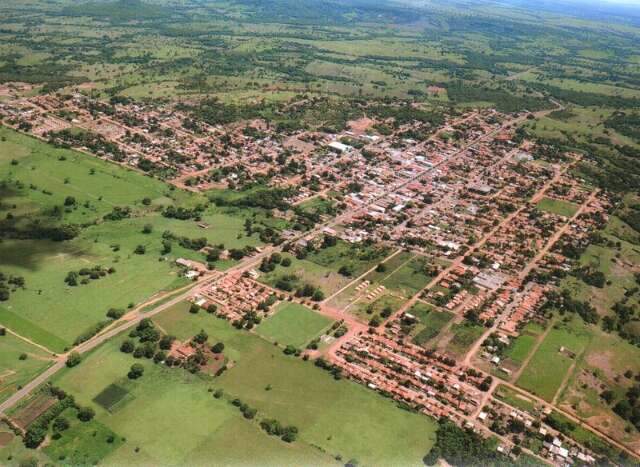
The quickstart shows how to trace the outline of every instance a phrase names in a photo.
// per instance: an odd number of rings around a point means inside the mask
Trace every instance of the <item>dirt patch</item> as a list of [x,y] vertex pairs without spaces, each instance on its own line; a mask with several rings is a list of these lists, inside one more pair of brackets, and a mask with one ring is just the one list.
[[375,123],[374,120],[364,117],[357,120],[349,121],[348,125],[352,132],[356,134],[363,134],[369,127]]
[[616,375],[612,369],[612,365],[611,361],[615,354],[611,351],[604,351],[602,352],[592,352],[587,354],[585,358],[586,363],[591,367],[596,368],[600,370],[604,373],[606,377],[610,379],[614,379]]
[[6,446],[13,440],[14,436],[12,433],[6,432],[0,432],[0,448],[2,448]]
[[56,399],[47,395],[39,395],[32,401],[23,408],[19,410],[13,418],[13,422],[19,427],[25,431],[29,426],[32,423],[47,410],[56,403]]

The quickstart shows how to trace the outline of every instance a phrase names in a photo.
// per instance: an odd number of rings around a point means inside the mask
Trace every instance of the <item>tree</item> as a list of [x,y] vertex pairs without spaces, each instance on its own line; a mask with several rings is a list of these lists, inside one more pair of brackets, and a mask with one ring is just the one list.
[[175,339],[175,337],[171,335],[164,335],[160,340],[159,345],[160,349],[165,350],[170,350]]
[[93,419],[95,415],[95,411],[92,408],[88,407],[83,407],[78,410],[78,412],[77,416],[79,420],[83,422],[87,422]]
[[194,303],[192,303],[190,307],[189,312],[193,314],[197,314],[199,312],[200,308],[200,306]]
[[64,205],[67,206],[72,206],[76,204],[76,199],[72,196],[67,196],[64,201]]
[[143,227],[142,233],[144,234],[148,234],[152,233],[153,229],[153,226],[150,224],[145,224]]
[[376,272],[382,273],[387,271],[387,265],[383,263],[379,263],[376,268]]
[[54,420],[53,425],[53,430],[57,432],[61,432],[66,430],[68,429],[70,425],[67,419],[63,417],[58,417]]
[[144,373],[144,366],[138,363],[134,363],[130,368],[130,370],[127,375],[129,379],[137,379],[141,377]]
[[111,319],[115,320],[119,319],[124,315],[125,311],[121,309],[110,308],[107,313],[106,316]]
[[223,343],[221,342],[219,342],[214,345],[211,347],[212,352],[217,354],[222,353],[225,347]]
[[72,352],[69,356],[66,361],[66,366],[70,368],[73,367],[77,366],[81,361],[82,360],[80,354],[77,352]]
[[313,292],[312,300],[318,302],[324,300],[325,296],[323,291],[319,289],[316,289],[314,293]]
[[135,247],[134,253],[140,255],[144,255],[146,252],[146,247],[143,245],[139,245]]
[[215,314],[217,310],[217,305],[213,304],[209,304],[207,308],[207,312],[211,314]]
[[208,335],[202,328],[199,333],[194,336],[193,340],[198,344],[204,344],[208,339]]
[[126,353],[131,353],[135,350],[135,345],[133,341],[131,340],[126,340],[121,344],[120,348],[121,352]]

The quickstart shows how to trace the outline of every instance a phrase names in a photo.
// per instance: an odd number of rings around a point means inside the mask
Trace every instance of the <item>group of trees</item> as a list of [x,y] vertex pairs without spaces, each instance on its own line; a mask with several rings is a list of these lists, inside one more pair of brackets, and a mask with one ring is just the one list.
[[20,276],[15,276],[6,274],[0,271],[0,301],[6,301],[9,299],[12,292],[19,288],[25,288],[25,281],[24,277]]
[[425,465],[435,465],[440,458],[444,459],[451,465],[461,466],[464,465],[480,465],[509,464],[509,459],[505,456],[498,452],[489,440],[483,438],[472,430],[466,430],[459,427],[452,422],[446,419],[442,419],[439,423],[436,438],[436,444],[428,454],[423,458]]
[[280,437],[284,441],[290,443],[296,440],[298,433],[298,428],[294,426],[285,426],[281,424],[278,420],[274,419],[265,419],[260,422],[261,428],[270,435]]
[[75,402],[74,398],[58,388],[51,386],[43,389],[58,400],[34,421],[29,426],[23,437],[23,441],[26,447],[33,449],[38,448],[44,440],[48,432],[51,425],[54,433],[54,438],[59,436],[61,432],[69,428],[70,425],[67,419],[61,416],[64,411],[73,408],[77,410],[77,418],[82,422],[87,422],[93,419],[95,412],[90,407],[81,407]]
[[108,275],[110,275],[116,272],[114,267],[105,268],[99,265],[89,268],[83,268],[78,271],[70,271],[65,278],[64,281],[67,285],[74,287],[80,285],[86,285],[92,280],[97,280]]

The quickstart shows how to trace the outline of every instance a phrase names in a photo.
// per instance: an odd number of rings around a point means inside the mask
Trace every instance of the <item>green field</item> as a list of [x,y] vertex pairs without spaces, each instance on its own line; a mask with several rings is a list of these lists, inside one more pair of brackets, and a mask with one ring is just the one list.
[[328,296],[343,287],[349,283],[349,279],[339,274],[332,268],[326,267],[305,259],[300,260],[285,252],[281,257],[290,259],[292,264],[288,267],[278,265],[275,270],[268,273],[260,273],[258,280],[274,288],[279,280],[282,276],[296,275],[298,279],[294,285],[299,286],[308,283],[320,289]]
[[465,322],[460,324],[454,324],[451,329],[453,336],[446,346],[446,350],[459,357],[463,356],[484,332],[484,328],[482,326],[471,324],[473,323]]
[[591,335],[586,327],[577,317],[567,324],[556,324],[546,337],[524,370],[517,382],[519,386],[548,401],[552,400],[576,360],[559,351],[563,347],[576,354],[576,358],[579,358],[589,341]]
[[319,313],[311,310],[305,306],[290,302],[286,302],[279,305],[274,311],[275,313],[261,323],[257,328],[257,332],[268,340],[274,342],[284,345],[292,345],[300,349],[313,339],[319,336],[332,322],[332,321]]
[[520,335],[515,339],[511,343],[504,353],[504,356],[517,365],[521,365],[527,357],[533,348],[539,336],[544,330],[541,326],[536,323],[528,323],[523,329]]
[[[295,465],[307,459],[312,462],[330,463],[331,459],[304,443],[286,444],[263,433],[257,425],[243,419],[239,411],[225,399],[215,400],[207,389],[211,385],[206,379],[178,370],[172,370],[145,360],[145,375],[133,382],[124,376],[134,360],[131,356],[120,353],[118,347],[120,339],[116,339],[93,352],[77,371],[67,371],[56,378],[56,384],[75,395],[80,403],[92,406],[98,412],[95,421],[114,433],[123,441],[111,452],[102,452],[94,447],[91,451],[93,456],[104,455],[104,459],[96,459],[106,464],[123,465],[176,464],[209,462],[214,458],[223,463],[241,463],[260,458],[267,465]],[[91,400],[114,381],[131,393],[126,402],[110,413]],[[83,446],[83,441],[92,439],[95,428],[89,424],[78,427],[73,443]],[[47,452],[70,454],[62,439],[54,442],[47,448]]]
[[425,267],[428,263],[428,259],[421,257],[414,257],[382,280],[380,283],[390,290],[395,291],[399,293],[407,298],[411,297],[421,290],[428,284],[432,277],[425,273]]
[[[206,199],[176,190],[157,180],[87,155],[68,150],[60,149],[0,127],[0,182],[5,181],[7,185],[0,185],[0,215],[7,209],[14,219],[3,221],[11,228],[28,229],[30,220],[38,219],[43,223],[81,223],[85,226],[75,238],[63,242],[40,239],[6,239],[0,243],[0,271],[24,277],[26,286],[12,294],[10,300],[0,305],[0,323],[56,352],[71,346],[77,337],[93,328],[104,319],[108,308],[123,308],[146,300],[162,290],[169,290],[185,284],[174,264],[175,258],[182,257],[204,261],[204,255],[173,242],[171,251],[161,262],[163,233],[168,230],[178,237],[206,238],[210,244],[224,244],[226,248],[240,248],[261,243],[255,234],[249,238],[244,231],[244,220],[251,217],[256,223],[271,223],[262,211],[252,209],[242,210],[209,206],[202,215],[203,221],[210,225],[207,229],[200,228],[195,221],[184,221],[163,217],[160,212],[164,206],[171,204],[189,207]],[[98,266],[115,268],[115,273],[84,285],[71,287],[63,282],[68,272]],[[116,206],[129,206],[132,211],[131,217],[116,221],[101,219]],[[63,209],[60,218],[53,219],[47,214],[51,208],[62,206],[67,196],[73,196],[77,203],[72,207]],[[138,244],[147,247],[144,255],[133,254]],[[152,225],[152,233],[142,233],[146,224]],[[150,206],[141,204],[144,197],[151,199]],[[220,262],[220,268],[232,263]]]
[[[233,361],[233,367],[218,378],[195,376],[177,369],[168,369],[143,359],[146,374],[138,380],[130,381],[124,376],[135,359],[118,351],[119,338],[95,350],[78,368],[64,370],[54,381],[75,396],[79,403],[93,406],[98,414],[95,420],[125,439],[123,444],[105,457],[103,463],[129,464],[198,462],[213,458],[230,463],[242,463],[257,458],[267,465],[331,464],[336,455],[368,464],[392,462],[417,465],[434,441],[435,423],[427,417],[404,411],[374,392],[346,380],[336,381],[328,373],[301,359],[285,356],[279,348],[248,332],[236,330],[225,321],[205,313],[191,314],[181,306],[167,311],[154,319],[162,329],[183,339],[191,336],[200,329],[205,329],[211,342],[222,341],[225,345],[225,355]],[[293,424],[300,429],[299,440],[290,445],[263,434],[255,422],[244,420],[237,409],[227,402],[236,397],[259,410],[257,418],[275,418],[286,424]],[[130,393],[111,413],[92,400],[112,384],[116,384]],[[210,387],[224,389],[225,397],[218,401],[206,390]]]
[[538,202],[537,207],[538,209],[565,217],[571,217],[575,214],[579,207],[572,203],[566,201],[548,198],[546,197]]
[[443,328],[453,319],[454,314],[444,311],[437,311],[431,306],[419,302],[412,306],[408,312],[416,317],[419,321],[414,331],[413,341],[418,345],[422,345],[426,344],[434,338],[439,335]]
[[494,392],[494,396],[500,400],[514,407],[534,415],[535,404],[532,400],[512,389],[503,385],[499,385]]
[[[45,352],[39,348],[20,339],[9,333],[0,337],[0,402],[6,399],[17,391],[18,388],[34,378],[51,364],[51,355]],[[20,359],[20,355],[26,355],[26,359]]]

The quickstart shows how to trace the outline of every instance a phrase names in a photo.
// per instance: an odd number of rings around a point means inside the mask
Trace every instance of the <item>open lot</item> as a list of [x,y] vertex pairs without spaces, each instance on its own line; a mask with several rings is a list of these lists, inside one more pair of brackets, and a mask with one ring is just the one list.
[[454,314],[444,311],[439,311],[430,305],[419,302],[410,308],[408,312],[416,317],[419,321],[415,328],[413,340],[416,344],[422,345],[426,345],[439,335],[445,326],[453,319]]

